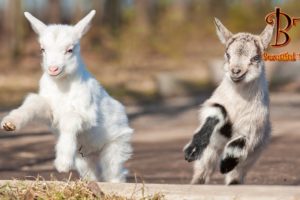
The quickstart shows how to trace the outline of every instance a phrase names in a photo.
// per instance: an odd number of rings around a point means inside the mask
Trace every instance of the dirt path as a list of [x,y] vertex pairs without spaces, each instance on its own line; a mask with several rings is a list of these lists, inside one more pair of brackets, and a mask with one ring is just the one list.
[[[201,103],[205,97],[197,99],[174,99],[163,104],[140,107],[131,107],[127,109],[130,115],[132,125],[136,131],[133,140],[133,144],[135,153],[133,157],[127,164],[130,171],[129,177],[129,181],[134,182],[136,177],[139,181],[143,180],[149,183],[188,183],[192,174],[192,164],[184,161],[182,150],[183,147],[191,137],[193,132],[197,125],[197,110],[199,103]],[[282,94],[272,94],[271,112],[273,127],[273,135],[271,143],[259,161],[251,171],[248,176],[246,184],[273,184],[296,185],[300,184],[300,136],[300,95]],[[11,134],[0,132],[0,179],[6,179],[42,176],[48,180],[52,174],[59,179],[67,178],[69,174],[58,174],[55,170],[52,163],[54,156],[54,136],[50,133],[46,127],[33,123],[19,133]],[[211,182],[214,184],[219,184],[223,182],[222,176],[217,172]],[[75,171],[72,176],[76,179],[77,175]],[[1,117],[5,113],[1,113]]]

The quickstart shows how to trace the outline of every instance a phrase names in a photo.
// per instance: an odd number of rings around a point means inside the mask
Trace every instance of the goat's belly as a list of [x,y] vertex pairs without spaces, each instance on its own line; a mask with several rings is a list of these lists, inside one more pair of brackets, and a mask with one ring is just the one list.
[[106,135],[104,130],[95,130],[91,129],[91,130],[79,133],[77,138],[78,140],[78,146],[84,146],[89,148],[94,151],[102,149],[102,148],[105,144],[109,142],[109,138],[107,138],[107,135]]

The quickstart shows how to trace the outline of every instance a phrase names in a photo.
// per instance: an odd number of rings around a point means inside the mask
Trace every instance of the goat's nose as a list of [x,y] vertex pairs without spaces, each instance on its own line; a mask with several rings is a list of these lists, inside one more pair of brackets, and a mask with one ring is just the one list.
[[241,71],[241,69],[237,69],[235,68],[231,70],[233,74],[239,74]]
[[58,67],[56,66],[51,66],[48,68],[50,72],[54,72],[58,71]]

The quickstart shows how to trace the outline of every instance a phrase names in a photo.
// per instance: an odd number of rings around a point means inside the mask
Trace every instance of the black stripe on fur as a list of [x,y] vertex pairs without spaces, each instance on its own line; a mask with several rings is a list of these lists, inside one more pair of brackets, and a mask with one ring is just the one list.
[[226,157],[221,161],[220,168],[221,173],[224,174],[229,172],[235,168],[238,164],[239,163],[239,159],[234,157],[233,157],[230,156]]
[[218,103],[215,103],[211,106],[216,107],[218,107],[221,111],[221,112],[224,117],[224,120],[227,116],[227,112],[224,106]]
[[184,150],[185,156],[185,160],[188,160],[186,161],[191,162],[199,158],[204,150],[208,145],[210,140],[210,138],[214,130],[215,126],[219,123],[219,119],[215,117],[208,117],[205,122],[203,126],[201,128],[193,137],[193,139],[190,145]]
[[228,147],[243,149],[245,147],[246,143],[246,139],[243,137],[239,138],[238,138],[234,140],[228,144]]
[[[231,138],[232,134],[232,125],[230,121],[227,122],[227,123],[223,125],[224,126],[220,129],[220,133],[227,138]],[[224,120],[227,116],[228,115],[226,110],[224,106],[218,103],[214,103],[214,104],[211,105],[218,108],[219,108],[224,118]]]
[[229,139],[230,137],[231,139],[232,133],[232,126],[231,122],[228,122],[224,125],[223,126],[220,130],[220,134],[222,134],[224,136]]

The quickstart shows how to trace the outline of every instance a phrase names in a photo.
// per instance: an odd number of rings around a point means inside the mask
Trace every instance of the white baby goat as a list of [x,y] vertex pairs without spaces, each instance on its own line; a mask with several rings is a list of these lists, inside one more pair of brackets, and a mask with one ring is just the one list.
[[2,121],[1,127],[8,131],[18,130],[30,121],[37,119],[46,119],[51,123],[51,127],[58,136],[56,147],[56,158],[54,162],[56,169],[60,172],[68,172],[74,165],[81,176],[90,180],[97,180],[113,182],[121,182],[125,181],[126,170],[123,167],[124,162],[130,158],[132,150],[130,142],[133,131],[129,126],[127,117],[123,105],[108,95],[104,89],[97,81],[87,70],[80,55],[80,38],[88,31],[91,21],[95,14],[94,9],[85,17],[74,26],[64,25],[46,25],[42,22],[27,12],[24,13],[31,25],[34,31],[38,34],[43,58],[42,67],[44,72],[41,78],[39,92],[38,94],[29,94],[22,105],[8,114]]
[[233,34],[217,19],[215,19],[217,33],[221,42],[226,45],[225,56],[225,75],[221,83],[210,98],[203,104],[200,113],[200,126],[197,130],[191,142],[187,144],[184,150],[185,154],[185,159],[190,162],[196,160],[194,167],[194,175],[191,183],[207,183],[214,171],[221,157],[220,166],[220,170],[222,174],[226,174],[225,180],[226,184],[238,184],[243,183],[246,174],[250,167],[254,164],[268,140],[270,135],[271,129],[269,118],[269,100],[268,87],[265,75],[265,67],[261,55],[271,41],[274,26],[268,25],[259,36],[248,33],[243,33]]

